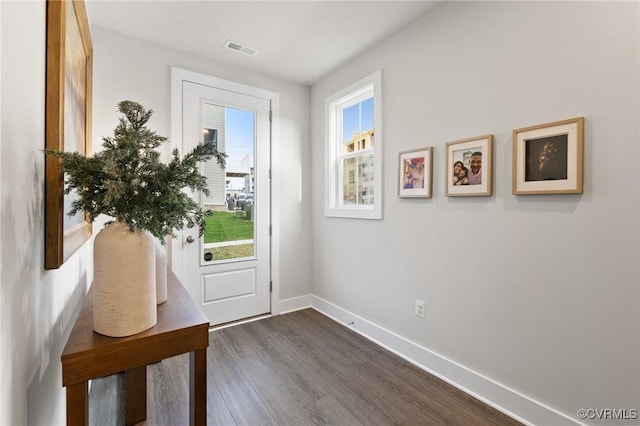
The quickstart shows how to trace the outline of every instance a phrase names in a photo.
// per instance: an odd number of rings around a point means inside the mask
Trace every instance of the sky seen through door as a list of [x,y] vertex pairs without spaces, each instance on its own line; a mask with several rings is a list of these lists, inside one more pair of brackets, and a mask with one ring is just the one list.
[[[248,164],[253,166],[254,162],[254,112],[227,107],[225,108],[226,148],[226,153],[228,154],[227,167],[232,168],[247,167],[243,164]],[[244,187],[244,178],[230,178],[231,186],[229,189],[240,190]]]

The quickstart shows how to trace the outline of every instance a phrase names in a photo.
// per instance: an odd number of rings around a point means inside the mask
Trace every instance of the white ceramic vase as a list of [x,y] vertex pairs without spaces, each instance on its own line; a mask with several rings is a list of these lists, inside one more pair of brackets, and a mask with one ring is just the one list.
[[167,257],[165,249],[159,240],[155,240],[155,263],[156,285],[156,300],[157,306],[167,301]]
[[156,253],[154,239],[148,232],[131,232],[126,224],[119,222],[114,222],[102,230],[96,235],[94,243],[94,280],[93,284],[94,298],[94,330],[101,334],[113,337],[122,337],[137,334],[154,326],[157,322],[156,289]]

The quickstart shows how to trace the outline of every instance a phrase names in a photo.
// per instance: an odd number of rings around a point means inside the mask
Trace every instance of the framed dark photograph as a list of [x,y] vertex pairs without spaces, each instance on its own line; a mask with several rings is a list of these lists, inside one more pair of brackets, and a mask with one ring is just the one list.
[[398,196],[401,198],[431,198],[432,192],[432,179],[433,149],[432,147],[423,148],[399,152]]
[[513,135],[513,194],[558,194],[583,193],[583,139],[584,117],[577,118],[538,125],[514,130]]
[[491,196],[493,185],[493,135],[486,135],[446,143],[445,164],[446,162],[445,192],[446,196]]
[[[46,82],[46,148],[60,151],[64,150],[89,155],[91,151],[91,140],[92,70],[93,50],[85,4],[81,1],[62,1],[48,0],[47,5],[47,59]],[[57,269],[92,235],[91,225],[84,214],[68,216],[75,193],[64,194],[64,176],[60,166],[60,160],[52,156],[46,156],[45,163],[45,269]]]

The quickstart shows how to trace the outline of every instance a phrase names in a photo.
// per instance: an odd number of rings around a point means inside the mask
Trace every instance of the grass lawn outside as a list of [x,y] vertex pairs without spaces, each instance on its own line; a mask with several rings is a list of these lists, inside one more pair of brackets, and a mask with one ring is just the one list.
[[227,246],[221,247],[204,249],[204,253],[212,253],[213,257],[212,261],[216,261],[223,260],[239,258],[250,257],[254,256],[254,244],[242,244],[240,245]]
[[245,240],[254,238],[254,222],[245,219],[244,217],[240,218],[236,217],[236,211],[229,212],[225,211],[215,211],[210,215],[205,217],[206,226],[204,236],[204,243],[209,243],[229,241]]

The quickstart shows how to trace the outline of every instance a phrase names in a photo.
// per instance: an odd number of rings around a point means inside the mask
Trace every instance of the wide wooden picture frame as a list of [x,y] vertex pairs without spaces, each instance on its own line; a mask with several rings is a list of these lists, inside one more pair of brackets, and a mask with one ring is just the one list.
[[454,197],[469,196],[491,196],[493,191],[493,134],[463,139],[446,143],[445,160],[445,195]]
[[431,198],[432,194],[433,147],[427,147],[399,152],[398,177],[398,196],[401,198]]
[[570,194],[583,192],[583,182],[584,118],[579,117],[571,119],[558,121],[513,130],[513,161],[512,192],[517,195],[524,194]]
[[[49,0],[47,4],[47,59],[46,82],[46,148],[54,150],[77,152],[87,156],[91,153],[92,81],[93,51],[85,3],[83,1]],[[82,245],[90,238],[92,232],[91,224],[82,212],[70,218],[69,214],[75,193],[64,194],[64,176],[59,158],[46,155],[45,164],[45,269],[57,269]]]

